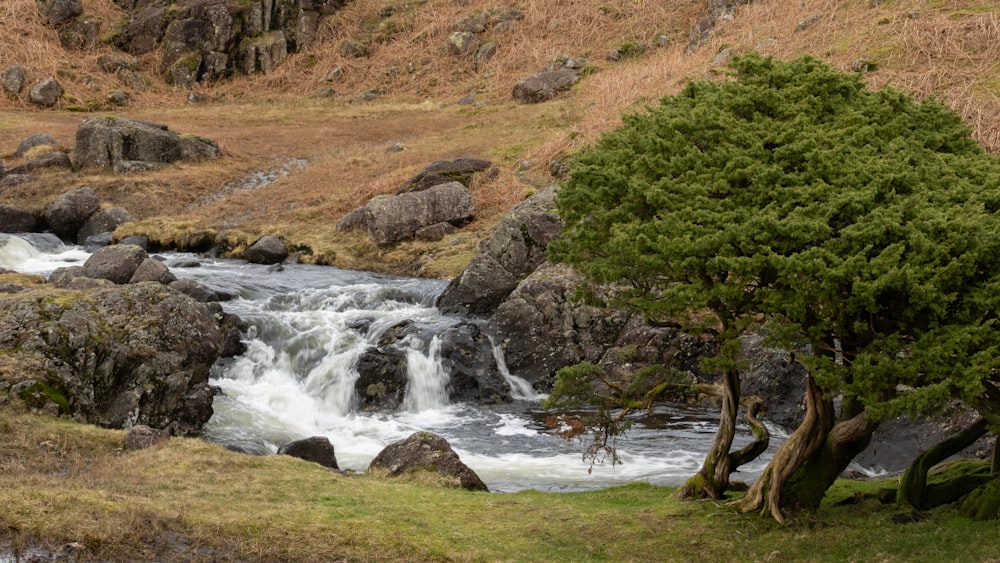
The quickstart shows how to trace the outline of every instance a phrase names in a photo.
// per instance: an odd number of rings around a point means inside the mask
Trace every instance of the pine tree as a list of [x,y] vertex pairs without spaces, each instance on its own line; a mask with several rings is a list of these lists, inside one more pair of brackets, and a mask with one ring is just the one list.
[[[569,177],[556,199],[566,226],[564,236],[550,246],[550,257],[572,264],[598,283],[621,284],[620,302],[654,319],[704,319],[706,310],[724,342],[715,365],[722,372],[725,389],[719,432],[701,471],[681,489],[682,496],[722,496],[734,461],[730,452],[739,400],[739,334],[753,327],[789,349],[809,350],[794,357],[808,368],[807,415],[739,504],[745,510],[763,510],[782,522],[786,511],[817,506],[827,488],[856,454],[866,447],[880,419],[892,413],[928,414],[955,397],[979,407],[995,433],[1000,427],[994,370],[1000,351],[1000,161],[983,152],[957,114],[935,99],[918,102],[895,89],[868,90],[857,76],[840,73],[812,57],[784,62],[751,54],[733,59],[728,80],[695,82],[646,111],[623,117],[624,124],[576,156]],[[841,396],[839,413],[832,405]]]

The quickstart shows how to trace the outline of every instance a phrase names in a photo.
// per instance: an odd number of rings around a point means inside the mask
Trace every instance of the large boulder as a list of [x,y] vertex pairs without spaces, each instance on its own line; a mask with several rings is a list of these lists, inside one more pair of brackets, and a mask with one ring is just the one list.
[[101,20],[96,18],[78,18],[59,26],[57,34],[61,45],[64,49],[71,50],[79,50],[92,48],[99,43],[101,28]]
[[48,134],[40,133],[31,135],[22,139],[11,156],[14,158],[20,158],[26,155],[32,149],[39,146],[48,146],[53,147],[59,144],[57,140]]
[[651,325],[640,315],[635,315],[624,309],[592,304],[573,299],[573,295],[586,280],[583,275],[564,265],[556,265],[546,262],[519,284],[490,317],[488,327],[499,345],[509,370],[532,384],[535,389],[545,391],[551,389],[555,371],[585,361],[600,365],[612,379],[624,381],[641,368],[652,366],[664,366],[682,375],[690,382],[713,383],[716,378],[714,374],[702,372],[700,359],[717,354],[717,342],[711,337],[700,338],[671,327]]
[[87,259],[83,266],[85,272],[88,277],[96,279],[105,279],[118,284],[126,284],[130,282],[138,269],[149,257],[146,251],[139,246],[125,245],[113,245],[98,249]]
[[35,0],[36,8],[44,23],[57,26],[65,23],[81,15],[83,11],[81,0]]
[[561,92],[568,90],[580,80],[580,74],[574,69],[564,68],[558,70],[539,73],[525,78],[517,82],[513,88],[512,95],[515,101],[526,103],[538,103],[548,101]]
[[65,170],[69,170],[73,168],[73,164],[68,154],[64,151],[54,150],[53,151],[38,155],[30,159],[26,162],[10,170],[10,174],[24,175],[46,169],[60,168]]
[[480,250],[460,276],[453,280],[438,299],[438,307],[449,313],[461,313],[477,315],[488,315],[517,287],[518,283],[545,261],[547,244],[562,233],[563,224],[554,207],[555,188],[551,186],[540,191],[514,208],[495,229],[490,238],[480,246]]
[[79,229],[90,216],[100,208],[100,200],[92,188],[88,187],[82,187],[64,194],[57,199],[44,211],[44,219],[55,234],[64,240],[71,242],[76,242]]
[[463,463],[445,439],[431,432],[416,432],[406,439],[389,444],[373,459],[368,468],[368,473],[380,473],[395,477],[421,471],[435,472],[458,487],[476,491],[489,491],[487,487],[473,470]]
[[324,467],[332,469],[339,469],[335,454],[334,447],[328,438],[320,436],[316,436],[295,441],[282,445],[278,450],[278,455],[287,455],[316,463]]
[[259,264],[277,264],[281,263],[288,258],[289,253],[284,243],[278,238],[272,235],[265,235],[252,244],[244,253],[244,258],[249,262]]
[[21,93],[27,80],[27,75],[25,69],[20,66],[12,66],[5,69],[2,74],[2,83],[4,91],[11,95],[16,96]]
[[208,383],[210,369],[219,356],[221,334],[214,315],[202,304],[157,283],[142,283],[47,299],[13,296],[0,300],[0,349],[16,369],[0,371],[5,387],[35,408],[49,408],[109,428],[128,428],[140,423],[178,435],[196,435],[212,413],[212,391]]
[[402,405],[408,379],[407,370],[408,363],[406,352],[401,348],[386,344],[368,347],[359,357],[355,368],[359,375],[355,383],[355,391],[360,400],[361,408],[367,411],[387,411],[398,410]]
[[[128,283],[140,283],[150,281],[168,285],[176,281],[176,277],[163,262],[152,258],[145,258],[134,271]],[[130,248],[141,248],[136,246]]]
[[584,277],[567,267],[546,263],[523,281],[496,310],[490,319],[490,331],[496,335],[509,370],[542,389],[550,388],[554,374],[559,369],[586,360],[596,363],[616,340],[628,319],[628,314],[620,311],[608,311],[594,306],[573,302],[571,298],[577,286],[584,281]]
[[440,341],[439,351],[441,367],[449,375],[445,390],[450,402],[474,402],[484,404],[492,404],[511,400],[510,386],[500,373],[493,352],[493,345],[486,332],[482,321],[462,321],[443,328],[439,325],[427,325],[411,321],[404,321],[384,331],[376,345],[368,347],[359,357],[356,367],[359,376],[355,384],[355,391],[361,402],[361,407],[367,411],[399,410],[403,405],[409,379],[409,355],[414,341],[421,341],[427,348],[435,337]]
[[35,215],[30,212],[9,206],[5,205],[0,205],[0,232],[7,233],[19,233],[32,232],[36,229],[37,221]]
[[449,374],[448,395],[451,402],[473,402],[481,404],[491,404],[510,401],[512,398],[510,386],[501,374],[493,350],[493,345],[481,322],[466,321],[440,331],[439,336],[441,342],[440,351],[442,368]]
[[64,93],[64,91],[60,83],[54,79],[49,78],[41,80],[34,85],[29,92],[29,101],[34,104],[45,107],[50,107],[56,105]]
[[77,233],[77,239],[79,243],[83,243],[87,239],[95,235],[114,232],[117,227],[132,220],[131,214],[123,208],[118,207],[114,207],[99,211],[88,217],[80,228]]
[[209,288],[190,279],[179,279],[168,284],[170,288],[189,296],[199,302],[204,303],[212,303],[220,301],[220,295]]
[[129,163],[136,161],[144,163],[170,163],[182,160],[204,160],[219,157],[219,147],[214,141],[193,135],[182,135],[169,130],[167,126],[147,121],[108,116],[86,118],[79,126],[76,135],[75,163],[79,166],[89,166],[111,168],[119,172],[132,168]]
[[413,238],[415,233],[421,228],[443,222],[447,222],[460,227],[472,219],[474,212],[472,199],[467,187],[460,183],[454,181],[435,186],[424,191],[380,196],[371,199],[365,207],[367,218],[365,222],[370,236],[378,245],[386,245]]

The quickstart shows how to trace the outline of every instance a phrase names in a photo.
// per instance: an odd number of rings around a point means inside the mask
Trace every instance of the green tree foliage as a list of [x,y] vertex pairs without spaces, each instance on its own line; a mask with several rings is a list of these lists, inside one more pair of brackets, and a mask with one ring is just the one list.
[[[810,396],[806,423],[783,446],[743,502],[743,508],[765,510],[782,521],[782,510],[815,505],[841,468],[867,444],[878,420],[890,413],[925,414],[956,396],[978,406],[998,429],[996,386],[988,381],[1000,355],[1000,215],[1000,161],[984,153],[956,113],[934,99],[918,103],[894,89],[868,90],[857,76],[840,73],[811,57],[785,62],[750,54],[732,60],[730,80],[694,82],[645,112],[624,117],[624,125],[579,154],[556,201],[566,225],[564,237],[550,246],[550,256],[576,266],[596,282],[622,284],[621,302],[653,318],[706,319],[729,341],[752,324],[760,324],[780,344],[804,343],[812,353],[796,357],[808,367]],[[731,374],[738,349],[723,345],[721,369]],[[831,402],[834,395],[843,395],[843,407],[837,419]]]

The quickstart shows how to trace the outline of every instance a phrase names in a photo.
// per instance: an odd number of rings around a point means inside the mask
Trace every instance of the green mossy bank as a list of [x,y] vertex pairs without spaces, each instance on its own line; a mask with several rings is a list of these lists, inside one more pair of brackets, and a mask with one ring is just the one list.
[[1000,543],[996,521],[974,522],[949,505],[918,515],[876,501],[873,492],[896,483],[838,481],[816,513],[800,516],[785,527],[757,514],[739,514],[721,502],[683,502],[673,498],[671,489],[638,484],[591,492],[489,494],[437,487],[431,484],[332,473],[316,465],[286,456],[255,457],[236,453],[196,439],[176,438],[163,447],[123,453],[124,433],[30,413],[15,405],[0,406],[0,559],[30,548],[54,551],[73,543],[77,560],[126,561],[178,560],[311,561],[845,561],[996,561]]

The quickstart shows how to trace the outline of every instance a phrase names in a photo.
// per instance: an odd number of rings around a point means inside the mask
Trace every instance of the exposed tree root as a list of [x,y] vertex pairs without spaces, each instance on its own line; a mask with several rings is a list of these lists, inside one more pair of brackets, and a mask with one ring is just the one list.
[[910,465],[904,474],[897,495],[897,502],[907,504],[919,510],[931,508],[929,501],[927,481],[927,475],[931,468],[947,458],[955,454],[972,444],[987,432],[987,421],[983,418],[979,418],[967,428],[950,436],[917,456]]

